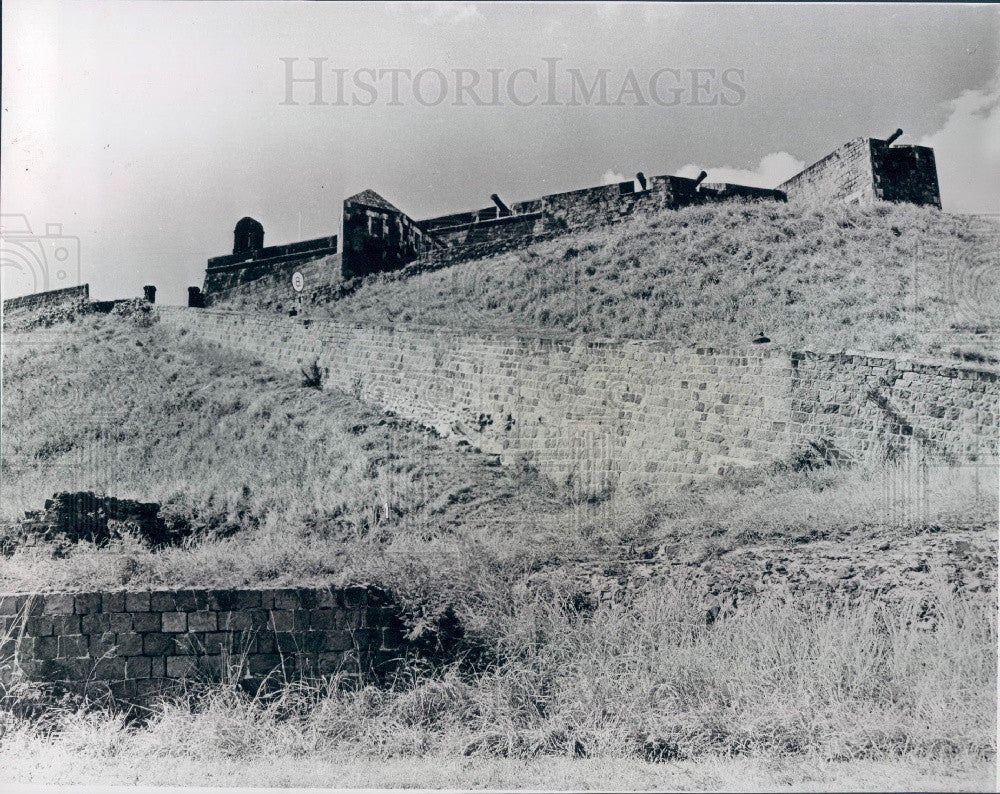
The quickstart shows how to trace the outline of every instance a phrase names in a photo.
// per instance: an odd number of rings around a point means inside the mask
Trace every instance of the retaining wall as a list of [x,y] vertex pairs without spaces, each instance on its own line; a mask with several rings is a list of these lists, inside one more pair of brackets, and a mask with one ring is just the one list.
[[28,679],[62,685],[74,691],[109,692],[118,697],[140,700],[161,693],[184,678],[218,678],[225,669],[254,688],[275,675],[281,680],[304,674],[326,675],[341,672],[365,676],[385,674],[406,649],[397,613],[382,592],[359,587],[343,589],[172,590],[0,595],[0,638],[6,637],[0,648],[0,679],[9,680],[18,668]]
[[270,315],[164,308],[160,316],[167,325],[186,329],[294,373],[315,361],[327,371],[327,384],[450,436],[462,437],[509,463],[523,457],[555,479],[592,493],[623,485],[665,490],[680,482],[714,475],[728,465],[748,466],[789,458],[818,441],[840,456],[861,462],[876,462],[914,447],[931,458],[952,462],[996,460],[1000,390],[997,372],[983,368],[912,362],[891,357],[840,353],[793,353],[759,345],[740,350],[676,350],[656,342],[535,339],[417,329],[356,327],[325,320],[301,320]]
[[76,286],[36,293],[4,300],[3,305],[4,314],[15,311],[44,309],[60,306],[68,306],[87,303],[89,299],[89,284]]

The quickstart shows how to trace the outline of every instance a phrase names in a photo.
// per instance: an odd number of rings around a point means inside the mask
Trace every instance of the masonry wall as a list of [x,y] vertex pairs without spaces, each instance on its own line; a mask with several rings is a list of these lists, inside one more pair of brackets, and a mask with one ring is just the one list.
[[[249,295],[256,290],[266,290],[268,285],[255,283],[263,279],[278,280],[287,279],[290,286],[291,273],[311,265],[313,273],[338,252],[338,239],[337,235],[280,246],[272,246],[247,254],[226,255],[209,259],[203,287],[209,306],[215,297],[231,297],[238,294]],[[334,271],[324,272],[324,283],[341,280],[339,267]]]
[[72,306],[89,302],[89,284],[82,285],[36,293],[4,300],[3,305],[4,313],[19,311],[30,311],[65,306]]
[[792,201],[812,200],[870,204],[880,200],[942,207],[933,150],[927,147],[913,146],[890,146],[886,140],[859,138],[850,141],[779,186]]
[[791,412],[793,434],[801,440],[825,440],[851,457],[866,459],[893,459],[912,451],[930,460],[969,463],[996,462],[1000,416],[1000,375],[994,370],[970,366],[961,367],[909,360],[905,358],[856,353],[823,354],[799,352],[791,354],[792,369]]
[[[341,266],[341,253],[305,260],[293,260],[278,264],[262,265],[259,272],[255,273],[249,269],[244,270],[236,281],[227,287],[216,286],[206,296],[206,305],[237,309],[250,309],[285,313],[319,302],[323,302],[338,294],[343,281]],[[303,275],[303,289],[297,292],[293,286],[293,275],[296,271]]]
[[883,200],[941,207],[940,191],[933,148],[917,146],[887,146],[884,141],[872,140],[872,160],[876,195]]
[[871,462],[882,460],[887,450],[917,444],[938,460],[961,461],[996,458],[998,378],[996,371],[835,354],[793,354],[760,345],[741,350],[674,350],[655,342],[609,342],[468,335],[428,330],[353,327],[328,321],[161,308],[162,322],[191,330],[294,373],[315,361],[327,371],[328,383],[373,404],[499,455],[504,463],[527,459],[553,478],[588,493],[633,486],[666,491],[680,482],[710,476],[729,466],[748,466],[788,458],[824,438],[845,458]]
[[224,667],[234,669],[241,680],[254,688],[271,675],[294,677],[300,673],[322,675],[340,672],[365,676],[387,673],[405,650],[401,624],[394,608],[380,591],[357,588],[339,589],[172,590],[0,595],[0,638],[7,636],[0,651],[0,680],[15,674],[13,660],[28,679],[63,685],[72,690],[109,691],[118,697],[140,700],[166,690],[182,678],[217,678]]
[[426,245],[421,254],[421,263],[425,266],[449,265],[519,249],[538,241],[552,238],[569,231],[612,225],[636,214],[737,198],[784,201],[786,196],[779,191],[727,184],[702,185],[700,190],[695,179],[669,176],[655,176],[648,179],[646,190],[631,181],[565,192],[511,205],[511,216],[499,216],[496,210],[488,209],[420,221],[420,225],[431,232],[445,247]]
[[841,201],[849,203],[870,204],[876,200],[870,142],[868,138],[855,138],[779,186],[787,195],[789,201],[805,201],[813,199],[821,201]]

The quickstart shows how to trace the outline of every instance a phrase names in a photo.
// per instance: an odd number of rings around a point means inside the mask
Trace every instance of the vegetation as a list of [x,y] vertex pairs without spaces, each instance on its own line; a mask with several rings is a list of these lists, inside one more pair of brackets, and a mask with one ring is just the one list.
[[950,215],[910,205],[800,207],[770,203],[727,203],[637,217],[618,226],[577,233],[518,251],[422,274],[387,274],[370,279],[352,295],[324,307],[331,317],[359,323],[417,323],[510,332],[573,334],[667,340],[678,344],[745,345],[762,334],[776,344],[793,348],[899,351],[987,360],[995,358],[996,295],[981,292],[991,281],[985,274],[1000,267],[1000,227],[990,219]]
[[[143,317],[79,316],[72,323],[5,333],[0,590],[88,590],[112,587],[382,584],[403,601],[414,635],[432,634],[449,607],[464,626],[467,653],[436,662],[411,658],[388,686],[359,686],[341,678],[285,681],[269,695],[242,692],[235,681],[197,683],[145,713],[126,713],[113,704],[47,701],[31,683],[6,681],[0,692],[0,765],[19,779],[79,781],[82,768],[113,782],[206,783],[252,766],[270,784],[353,781],[360,785],[519,785],[533,768],[549,786],[583,785],[586,769],[601,787],[814,786],[817,779],[859,785],[981,787],[995,759],[997,483],[994,470],[921,470],[918,487],[907,462],[866,472],[800,460],[687,485],[665,499],[623,490],[592,501],[524,466],[500,467],[496,458],[371,409],[329,387],[317,365],[291,376]],[[397,281],[383,276],[328,310],[355,320],[441,323],[744,343],[762,331],[780,344],[950,352],[975,324],[956,317],[948,265],[935,261],[919,271],[931,297],[912,309],[912,249],[923,237],[978,253],[989,231],[978,223],[912,207],[844,208],[819,213],[766,204],[683,210],[536,246],[526,252]],[[181,546],[154,549],[125,532],[108,544],[26,542],[18,520],[57,491],[92,490],[160,504],[165,521],[190,531]],[[845,773],[786,765],[831,761]],[[423,770],[400,778],[402,762]]]

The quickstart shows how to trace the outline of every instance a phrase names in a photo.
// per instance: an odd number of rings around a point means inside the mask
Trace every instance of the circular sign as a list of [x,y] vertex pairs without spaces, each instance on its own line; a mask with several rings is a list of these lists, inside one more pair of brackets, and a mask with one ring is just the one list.
[[293,289],[297,292],[301,292],[304,286],[304,278],[301,272],[295,271],[292,276],[292,283]]

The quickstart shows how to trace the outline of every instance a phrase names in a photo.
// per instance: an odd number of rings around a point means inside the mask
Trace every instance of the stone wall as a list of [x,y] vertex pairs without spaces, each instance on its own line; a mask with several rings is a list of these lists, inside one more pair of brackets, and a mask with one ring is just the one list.
[[941,202],[933,148],[918,146],[888,146],[885,141],[871,140],[872,158],[876,197],[882,200],[934,206],[941,209]]
[[761,200],[784,201],[785,195],[780,191],[722,183],[699,186],[697,180],[671,176],[656,176],[648,178],[645,188],[635,180],[555,194],[510,205],[511,215],[500,215],[495,208],[428,219],[419,224],[444,246],[425,246],[421,253],[421,264],[436,267],[503,253],[574,230],[612,225],[634,215],[693,205],[739,198]]
[[[215,257],[208,260],[203,290],[209,305],[218,297],[223,300],[236,294],[251,295],[258,289],[266,290],[266,285],[255,283],[262,279],[280,280],[286,277],[290,288],[291,273],[301,270],[311,263],[329,262],[332,256],[338,253],[338,237],[334,235],[280,246],[270,246],[252,252]],[[325,275],[325,283],[335,280],[339,282],[341,277],[338,259],[338,267]]]
[[30,311],[60,307],[72,307],[89,303],[89,283],[77,286],[31,294],[4,300],[3,305],[4,313],[19,311]]
[[913,146],[890,146],[890,141],[868,138],[857,138],[845,144],[779,186],[791,201],[838,201],[868,205],[880,200],[942,207],[933,150],[927,147]]
[[[325,302],[331,291],[338,289],[343,282],[341,267],[341,253],[316,258],[303,260],[294,259],[283,263],[258,265],[259,271],[244,269],[239,276],[244,279],[224,288],[218,285],[205,295],[205,305],[224,307],[232,309],[251,309],[282,313],[300,309],[316,302]],[[293,275],[297,272],[302,275],[302,291],[297,291],[293,285]]]
[[791,428],[795,437],[807,440],[823,440],[852,457],[867,459],[898,458],[910,449],[930,460],[970,463],[996,462],[1000,423],[1000,376],[995,369],[920,362],[887,355],[855,353],[822,354],[798,352],[791,354],[792,372]]
[[183,678],[218,678],[225,669],[253,688],[275,674],[279,680],[305,674],[327,675],[341,671],[364,676],[386,673],[405,650],[399,617],[382,592],[359,587],[342,589],[177,590],[0,595],[0,638],[6,638],[0,651],[0,679],[9,680],[18,670],[30,680],[62,685],[72,690],[109,691],[119,698],[142,699],[166,690]]
[[959,462],[996,459],[998,374],[989,369],[896,361],[891,358],[841,354],[791,353],[762,345],[740,350],[675,350],[657,342],[544,339],[524,339],[503,335],[471,335],[431,330],[356,327],[323,320],[302,320],[262,315],[161,308],[162,323],[183,327],[294,373],[315,361],[327,372],[327,384],[449,436],[462,437],[505,462],[527,459],[553,478],[590,494],[628,486],[664,491],[681,482],[710,476],[729,466],[747,466],[788,459],[816,444],[847,459],[873,463],[914,444],[936,460]]
[[372,190],[365,190],[346,199],[343,204],[343,227],[344,247],[342,269],[344,278],[348,279],[384,271],[395,270],[415,260],[426,243],[424,231],[408,216]]

